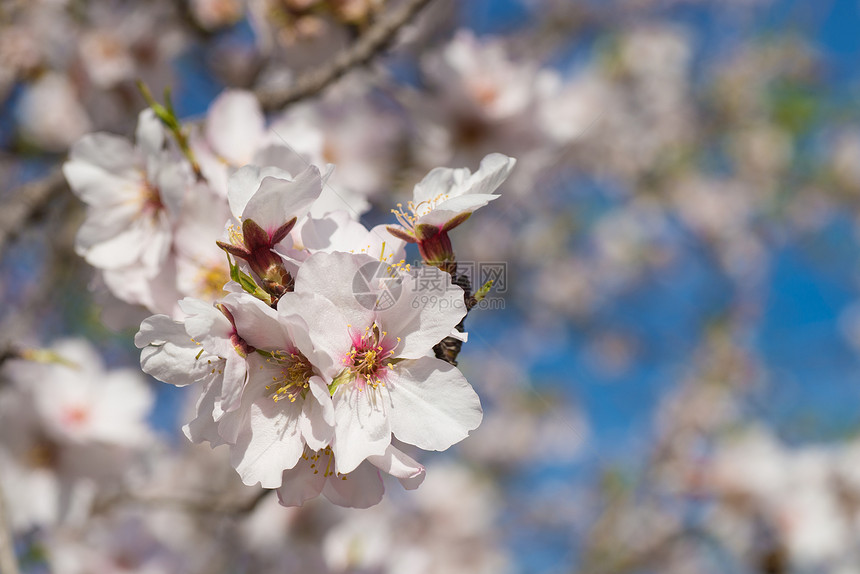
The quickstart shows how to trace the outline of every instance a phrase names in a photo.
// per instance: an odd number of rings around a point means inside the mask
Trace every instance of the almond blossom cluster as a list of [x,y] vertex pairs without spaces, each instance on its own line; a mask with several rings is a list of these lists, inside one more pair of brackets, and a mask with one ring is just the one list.
[[8,492],[17,492],[16,496],[7,498],[9,518],[16,529],[23,530],[85,520],[89,515],[97,493],[115,492],[120,486],[127,471],[135,467],[140,453],[154,444],[154,437],[146,419],[154,403],[153,393],[137,368],[107,369],[95,348],[84,339],[62,339],[50,348],[8,363],[0,374],[11,383],[0,388],[0,476]]
[[[349,205],[337,210],[338,192],[324,193],[333,166],[316,166],[283,142],[274,144],[250,95],[234,91],[215,103],[204,131],[193,138],[190,150],[172,145],[157,109],[141,113],[135,146],[110,134],[89,135],[75,145],[64,171],[72,188],[89,207],[75,249],[94,266],[115,296],[158,313],[144,320],[135,338],[144,372],[175,386],[196,385],[200,390],[195,417],[183,429],[190,441],[229,446],[231,463],[245,483],[276,490],[283,505],[298,505],[321,494],[341,506],[367,507],[379,502],[383,493],[380,471],[396,477],[408,489],[416,488],[424,479],[424,467],[402,449],[402,444],[439,452],[462,440],[482,422],[480,399],[450,358],[433,350],[444,339],[466,340],[461,325],[474,296],[455,283],[457,262],[447,233],[492,199],[512,168],[515,160],[499,154],[487,155],[474,175],[467,169],[436,168],[415,187],[414,201],[396,211],[398,225],[365,229]],[[416,242],[427,266],[406,264],[405,243]],[[269,163],[237,165],[248,158]]]

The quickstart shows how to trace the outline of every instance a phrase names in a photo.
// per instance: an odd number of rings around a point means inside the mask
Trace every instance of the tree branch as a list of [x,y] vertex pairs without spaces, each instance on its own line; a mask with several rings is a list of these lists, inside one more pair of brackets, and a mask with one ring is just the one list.
[[28,225],[39,218],[51,201],[59,197],[67,188],[61,169],[57,168],[44,178],[35,182],[23,185],[12,195],[0,201],[0,257],[4,251],[8,243],[16,238]]
[[327,64],[320,69],[310,71],[302,75],[291,85],[278,88],[258,88],[256,94],[263,108],[269,110],[278,110],[289,104],[318,93],[333,83],[353,68],[367,64],[373,57],[390,45],[399,30],[408,23],[425,7],[433,0],[407,0],[403,5],[385,14],[372,26],[351,46],[338,54]]

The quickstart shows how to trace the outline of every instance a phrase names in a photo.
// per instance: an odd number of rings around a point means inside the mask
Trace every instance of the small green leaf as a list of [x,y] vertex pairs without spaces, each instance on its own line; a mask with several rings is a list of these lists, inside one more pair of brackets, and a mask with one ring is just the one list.
[[266,291],[259,287],[251,276],[243,272],[233,260],[228,253],[227,257],[230,270],[230,275],[231,279],[240,285],[243,290],[266,303],[267,305],[271,305],[272,301],[271,297]]
[[333,396],[339,386],[346,383],[350,381],[354,378],[352,374],[348,369],[345,369],[339,373],[328,386],[328,389],[331,396]]
[[477,291],[474,296],[474,300],[475,299],[477,303],[484,299],[491,289],[494,282],[491,278],[480,288]]

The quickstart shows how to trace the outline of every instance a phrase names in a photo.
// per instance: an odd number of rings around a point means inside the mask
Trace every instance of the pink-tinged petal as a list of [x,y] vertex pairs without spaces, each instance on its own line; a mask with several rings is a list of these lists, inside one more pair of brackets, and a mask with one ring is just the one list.
[[402,485],[408,490],[414,490],[424,481],[425,475],[425,467],[392,445],[391,444],[382,456],[374,456],[368,457],[367,461],[381,470],[399,479]]
[[382,499],[384,492],[384,485],[377,469],[372,464],[364,463],[347,475],[341,476],[329,476],[323,488],[322,493],[329,501],[342,507],[364,509],[378,504]]
[[292,402],[285,400],[275,402],[272,396],[274,390],[266,388],[267,383],[272,382],[264,377],[257,377],[250,381],[242,396],[242,410],[245,416],[235,444],[231,448],[231,462],[245,484],[253,485],[259,482],[263,488],[277,488],[281,485],[283,471],[294,467],[301,457],[304,447],[298,423],[302,406],[300,401]]
[[302,506],[305,501],[315,498],[322,492],[326,479],[325,474],[310,466],[311,462],[302,458],[295,467],[283,472],[282,485],[277,490],[278,498],[281,505],[289,507]]
[[400,337],[401,341],[395,352],[395,357],[413,359],[426,355],[432,347],[447,336],[466,314],[463,289],[451,283],[449,274],[434,267],[425,266],[413,269],[402,283],[402,292],[391,307],[379,310],[378,315],[382,327],[391,338]]
[[387,387],[391,398],[391,407],[388,413],[392,431],[399,440],[426,450],[444,450],[468,436],[468,432],[478,427],[482,419],[482,410],[478,396],[458,369],[443,361],[429,356],[417,359],[404,361],[396,365],[389,374]]
[[299,320],[306,326],[304,331],[293,329],[294,342],[299,350],[305,355],[324,377],[331,381],[343,368],[342,360],[352,347],[352,340],[349,335],[348,323],[341,312],[328,300],[322,297],[306,293],[287,293],[279,300],[278,309],[280,320],[288,325]]
[[294,181],[275,177],[263,177],[257,191],[248,201],[242,214],[242,218],[253,220],[271,235],[280,227],[294,217],[302,217],[306,215],[311,205],[320,194],[322,190],[322,183],[318,169],[314,166],[310,166],[295,177]]
[[352,383],[343,385],[333,396],[335,415],[335,440],[333,447],[338,473],[345,474],[351,472],[369,456],[382,455],[390,444],[391,430],[387,414],[391,406],[385,403],[385,395],[377,390],[358,390]]
[[252,93],[238,90],[228,90],[218,96],[208,110],[206,122],[206,136],[215,153],[224,158],[234,166],[241,166],[251,162],[255,151],[262,143],[265,133],[265,119],[257,99]]
[[191,340],[182,323],[175,321],[164,315],[155,315],[143,321],[134,340],[136,346],[141,349],[140,365],[143,371],[161,381],[178,386],[185,386],[205,378],[212,369],[210,362],[212,356],[201,352],[202,348]]
[[334,412],[334,406],[326,385],[322,378],[315,376],[309,379],[309,391],[304,400],[299,424],[302,436],[309,448],[316,451],[320,450],[330,444],[333,438],[335,421]]

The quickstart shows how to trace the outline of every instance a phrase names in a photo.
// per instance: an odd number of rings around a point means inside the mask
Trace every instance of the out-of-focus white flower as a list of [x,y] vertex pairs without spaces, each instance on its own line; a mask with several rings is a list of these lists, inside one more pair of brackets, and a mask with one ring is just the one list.
[[151,110],[145,110],[140,114],[137,132],[137,145],[133,147],[126,139],[103,133],[86,135],[72,147],[69,160],[62,168],[71,188],[87,206],[87,219],[79,230],[75,250],[96,268],[112,270],[138,264],[148,276],[158,273],[169,253],[174,223],[180,212],[184,196],[191,177],[187,164],[175,160],[164,150],[165,134],[160,122]]
[[81,104],[72,84],[64,75],[56,73],[48,73],[38,79],[25,91],[20,100],[16,111],[22,135],[40,147],[52,151],[65,151],[74,142],[91,129],[91,121],[86,111]]
[[14,361],[8,364],[6,371],[16,385],[0,394],[0,424],[3,428],[0,443],[0,469],[14,524],[20,527],[84,519],[99,488],[119,483],[130,464],[132,455],[139,449],[149,445],[153,437],[146,421],[155,398],[139,374],[130,369],[106,371],[96,351],[84,340],[64,340],[55,344],[51,351],[62,362],[44,364]]
[[194,18],[204,29],[213,30],[234,24],[240,20],[244,11],[244,4],[239,0],[192,0],[191,4],[191,8]]
[[93,83],[102,88],[109,88],[125,80],[132,78],[136,70],[135,63],[127,45],[122,37],[118,36],[119,30],[95,29],[85,33],[80,41],[79,48],[82,61]]
[[282,141],[315,165],[321,166],[331,164],[335,167],[322,193],[325,203],[312,208],[312,215],[319,216],[332,209],[349,211],[354,219],[370,207],[366,199],[388,190],[401,149],[402,129],[400,117],[375,105],[371,98],[368,87],[356,80],[347,80],[318,101],[304,103],[290,107],[272,123],[270,130],[277,141]]

